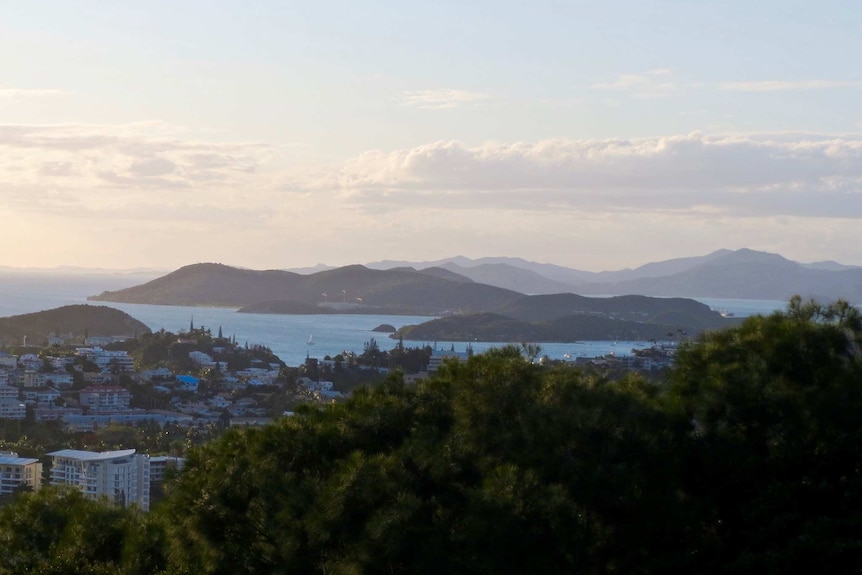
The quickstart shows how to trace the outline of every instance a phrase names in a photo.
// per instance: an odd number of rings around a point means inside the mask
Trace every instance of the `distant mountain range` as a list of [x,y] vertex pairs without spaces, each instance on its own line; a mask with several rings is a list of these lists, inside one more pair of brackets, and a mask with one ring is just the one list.
[[584,295],[614,295],[637,294],[664,297],[693,297],[786,300],[797,294],[822,300],[845,299],[854,303],[862,303],[862,267],[844,265],[830,261],[805,264],[789,260],[777,254],[741,249],[736,251],[719,250],[703,256],[674,259],[646,264],[637,268],[614,271],[591,272],[531,262],[518,258],[484,258],[473,260],[461,256],[429,262],[380,261],[368,264],[368,268],[383,269],[399,266],[409,266],[420,270],[429,267],[443,268],[482,283],[529,294],[576,293]]

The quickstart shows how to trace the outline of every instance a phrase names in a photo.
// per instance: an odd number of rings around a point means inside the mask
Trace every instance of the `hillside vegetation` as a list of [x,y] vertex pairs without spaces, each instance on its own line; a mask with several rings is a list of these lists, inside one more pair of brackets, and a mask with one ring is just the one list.
[[862,316],[843,302],[824,307],[796,299],[784,314],[752,317],[737,327],[708,333],[680,350],[677,364],[664,381],[651,383],[631,374],[615,380],[560,364],[534,364],[514,346],[446,364],[432,379],[408,386],[396,375],[377,388],[360,390],[344,403],[306,408],[263,429],[235,429],[213,442],[191,452],[183,472],[168,487],[166,500],[149,515],[89,503],[55,490],[22,495],[0,512],[0,573],[253,574],[324,573],[514,573],[673,574],[858,573],[862,568],[860,497],[862,490],[862,419]]
[[422,315],[434,315],[450,311],[476,312],[503,305],[522,295],[510,290],[465,281],[453,281],[448,274],[420,273],[413,269],[373,270],[358,265],[339,268],[304,276],[288,272],[243,270],[218,264],[195,264],[139,286],[92,296],[91,300],[170,305],[220,306],[243,308],[242,311],[258,313],[298,313],[319,308],[321,313],[396,313]]
[[104,306],[82,305],[72,305],[39,312],[0,318],[0,339],[20,343],[24,336],[34,341],[44,340],[50,335],[54,335],[72,338],[91,336],[132,336],[150,333],[150,329],[143,323],[122,311]]

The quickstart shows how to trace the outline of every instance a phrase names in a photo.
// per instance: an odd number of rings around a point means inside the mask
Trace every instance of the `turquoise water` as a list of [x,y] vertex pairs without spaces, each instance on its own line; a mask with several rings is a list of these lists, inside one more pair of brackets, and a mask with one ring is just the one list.
[[[347,351],[361,352],[366,342],[375,337],[381,349],[389,350],[397,344],[386,335],[371,330],[385,322],[396,327],[424,322],[433,318],[420,316],[364,315],[292,315],[238,314],[234,309],[130,304],[101,304],[123,310],[144,323],[153,330],[163,329],[175,332],[186,330],[193,318],[195,327],[208,327],[215,335],[221,326],[224,336],[235,336],[239,343],[259,344],[267,346],[288,365],[299,365],[308,356],[321,358]],[[12,273],[0,273],[0,317],[40,311],[66,305],[88,303],[86,297],[106,291],[137,285],[152,278],[106,274],[66,275]],[[609,354],[629,355],[633,349],[647,347],[647,342],[586,341],[575,343],[539,343],[543,353],[553,360],[581,356],[592,357]],[[740,317],[783,309],[786,302],[751,300],[726,300],[710,298],[700,300],[714,309],[728,312]],[[428,344],[446,350],[466,351],[466,342],[404,342],[409,346]],[[474,352],[481,352],[504,344],[485,342],[471,342]],[[315,345],[307,345],[311,335]]]

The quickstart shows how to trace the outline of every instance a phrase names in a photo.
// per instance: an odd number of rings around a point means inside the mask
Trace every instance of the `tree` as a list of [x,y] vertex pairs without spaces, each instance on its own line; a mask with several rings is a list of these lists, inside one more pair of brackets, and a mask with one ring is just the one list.
[[394,377],[374,389],[359,389],[348,402],[322,408],[300,407],[297,415],[260,430],[229,431],[224,437],[191,453],[178,482],[169,488],[166,511],[180,520],[169,535],[186,567],[204,573],[253,572],[283,573],[312,571],[437,573],[603,571],[615,565],[635,568],[648,556],[646,551],[677,540],[651,523],[658,512],[672,517],[677,500],[669,426],[655,400],[656,390],[638,379],[617,383],[587,379],[572,369],[551,370],[529,363],[515,347],[447,365],[434,380],[410,388]]
[[36,492],[20,494],[14,502],[0,510],[0,573],[39,573],[54,574],[89,573],[98,574],[123,573],[131,575],[153,574],[166,566],[164,530],[150,517],[135,509],[128,509],[110,504],[106,501],[88,500],[77,490],[46,487]]
[[862,513],[862,452],[857,447],[862,439],[862,370],[856,342],[860,335],[857,313],[840,302],[826,306],[793,298],[786,314],[750,318],[738,328],[706,335],[698,344],[683,348],[673,372],[668,402],[690,420],[684,484],[698,508],[700,532],[692,547],[701,560],[693,572],[858,572],[862,567]]

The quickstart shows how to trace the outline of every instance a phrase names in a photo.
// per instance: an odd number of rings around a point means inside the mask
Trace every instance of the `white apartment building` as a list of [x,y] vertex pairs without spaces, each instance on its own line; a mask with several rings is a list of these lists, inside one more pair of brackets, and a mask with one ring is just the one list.
[[72,374],[67,372],[39,372],[32,370],[26,370],[21,381],[24,388],[35,387],[44,387],[52,384],[57,387],[72,387],[74,380]]
[[26,405],[21,401],[16,398],[0,397],[0,419],[15,419],[17,420],[24,419],[26,415]]
[[82,356],[93,362],[104,372],[109,372],[114,367],[118,368],[121,372],[129,373],[134,371],[134,359],[125,351],[108,351],[98,347],[93,347],[89,348],[76,348],[77,355]]
[[17,453],[11,452],[0,452],[0,495],[13,493],[18,488],[24,486],[30,487],[34,490],[38,490],[41,486],[42,465],[38,459],[30,458],[19,458]]
[[96,499],[104,497],[111,501],[127,507],[135,503],[144,511],[149,510],[150,487],[150,465],[149,456],[137,453],[134,449],[104,452],[94,452],[65,449],[47,454],[52,457],[50,480],[51,485],[66,485],[79,488],[86,497]]
[[4,368],[13,370],[17,369],[18,365],[18,360],[16,356],[13,356],[4,352],[0,352],[0,368]]
[[131,401],[131,395],[130,391],[120,386],[89,386],[79,391],[79,402],[81,406],[92,410],[107,411],[115,411],[128,409]]

